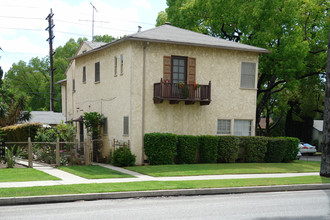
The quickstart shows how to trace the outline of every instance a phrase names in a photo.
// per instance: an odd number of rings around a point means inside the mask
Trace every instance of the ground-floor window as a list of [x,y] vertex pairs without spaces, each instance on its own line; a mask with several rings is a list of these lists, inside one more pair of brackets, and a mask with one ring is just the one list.
[[217,134],[226,134],[230,135],[231,133],[231,120],[228,120],[218,119],[217,130]]
[[251,136],[251,120],[234,120],[234,135],[237,136]]

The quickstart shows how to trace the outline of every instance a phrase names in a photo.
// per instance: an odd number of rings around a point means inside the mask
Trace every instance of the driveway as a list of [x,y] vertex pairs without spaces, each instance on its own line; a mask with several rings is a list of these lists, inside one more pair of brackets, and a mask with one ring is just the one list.
[[321,161],[321,156],[302,156],[300,159],[300,160],[309,161]]

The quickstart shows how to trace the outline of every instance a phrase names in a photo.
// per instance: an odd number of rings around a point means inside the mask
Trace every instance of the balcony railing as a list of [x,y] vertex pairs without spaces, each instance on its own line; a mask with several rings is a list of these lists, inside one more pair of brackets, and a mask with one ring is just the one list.
[[185,101],[185,104],[193,104],[196,102],[200,102],[200,105],[209,105],[211,101],[211,82],[207,85],[192,84],[176,83],[171,83],[165,82],[161,79],[160,83],[154,83],[154,103],[157,104],[161,103],[165,100],[169,100],[171,104],[176,104],[181,101]]

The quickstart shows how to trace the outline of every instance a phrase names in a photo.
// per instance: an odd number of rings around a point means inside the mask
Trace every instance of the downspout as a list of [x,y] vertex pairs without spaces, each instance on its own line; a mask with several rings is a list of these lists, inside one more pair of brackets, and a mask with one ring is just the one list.
[[142,84],[142,124],[141,128],[142,132],[142,164],[144,164],[144,159],[145,161],[144,154],[145,156],[144,145],[145,125],[145,93],[146,88],[145,87],[146,69],[146,50],[149,45],[149,42],[147,42],[143,47],[143,67]]

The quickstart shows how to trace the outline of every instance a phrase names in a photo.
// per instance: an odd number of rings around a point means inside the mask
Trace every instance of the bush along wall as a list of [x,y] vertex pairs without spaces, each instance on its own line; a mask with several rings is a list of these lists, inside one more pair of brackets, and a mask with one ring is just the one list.
[[218,136],[214,136],[204,135],[199,137],[199,150],[200,162],[203,163],[216,163],[217,161],[218,155],[217,157],[218,145]]
[[265,162],[274,163],[278,163],[282,162],[286,153],[286,148],[287,140],[280,138],[268,138],[267,151],[265,157]]
[[224,163],[233,163],[237,160],[239,151],[239,138],[235,136],[219,136],[218,149],[218,155],[217,162]]
[[186,135],[178,135],[177,138],[177,163],[182,164],[192,164],[197,162],[197,154],[199,143],[198,136]]
[[[246,137],[228,136],[215,136],[205,135],[201,136],[181,135],[177,135],[166,133],[151,133],[145,135],[145,153],[147,156],[151,165],[164,164],[173,164],[175,156],[178,155],[175,162],[188,164],[197,162],[204,163],[222,163],[243,162],[249,163],[258,162],[269,162],[274,163],[294,161],[299,150],[298,147],[299,139],[287,137],[274,138],[258,137],[250,136]],[[199,154],[199,161],[195,156]]]
[[258,162],[264,162],[265,155],[267,151],[267,144],[268,142],[266,138],[262,137],[259,137],[249,136],[247,137],[239,137],[240,141],[239,147],[240,145],[241,150],[241,158],[239,158],[241,162],[251,163]]
[[282,137],[280,138],[286,140],[285,145],[285,151],[283,159],[282,163],[283,162],[289,162],[295,160],[298,152],[299,151],[298,146],[298,145],[300,141],[298,138],[290,137]]
[[177,147],[177,136],[173,134],[167,133],[148,133],[150,134],[145,134],[144,141],[144,147],[145,153],[148,158],[149,162],[151,165],[172,164],[174,163],[174,157],[176,156],[177,152],[176,153]]
[[36,136],[37,132],[38,129],[42,127],[42,124],[40,123],[23,123],[25,124],[7,126],[2,128],[4,135],[3,139],[8,142],[26,142],[28,141],[28,137],[31,137],[31,140],[34,141],[34,137]]
[[120,147],[114,151],[112,161],[113,165],[122,167],[127,166],[133,166],[135,163],[136,159],[135,155],[132,154],[129,148],[125,147]]

